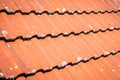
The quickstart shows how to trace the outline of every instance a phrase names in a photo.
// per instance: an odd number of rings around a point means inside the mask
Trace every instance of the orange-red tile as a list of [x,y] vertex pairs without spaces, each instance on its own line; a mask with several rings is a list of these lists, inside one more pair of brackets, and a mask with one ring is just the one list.
[[107,14],[109,13],[101,14],[87,14],[77,15],[79,14],[69,15],[68,14],[60,15],[56,14],[52,16],[48,16],[47,14],[44,14],[40,16],[38,16],[34,14],[26,15],[22,15],[19,13],[18,13],[14,15],[8,15],[5,13],[1,13],[0,16],[1,17],[0,20],[2,23],[0,24],[1,34],[0,38],[1,37],[9,38],[10,39],[15,38],[19,36],[28,37],[32,37],[30,36],[36,35],[40,36],[44,34],[44,35],[51,34],[53,35],[54,34],[75,32],[77,33],[77,32],[93,30],[105,29],[113,27],[119,27],[120,29],[120,18],[114,14],[116,14],[117,13],[113,13]]
[[33,80],[31,79],[40,80],[38,79],[43,80],[62,80],[60,79],[65,80],[63,79],[67,80],[65,79],[76,80],[82,80],[80,79],[89,80],[94,80],[98,79],[103,80],[119,80],[120,78],[119,74],[120,72],[120,63],[119,65],[120,58],[119,60],[120,56],[120,53],[119,53],[115,55],[111,55],[107,57],[101,58],[97,60],[92,60],[86,63],[80,63],[74,66],[68,66],[63,69],[57,70],[59,69],[55,69],[52,71],[47,73],[43,73],[39,72],[37,73],[33,76],[27,78],[27,80]]
[[[52,38],[48,37],[47,38],[42,40],[42,39],[39,40],[35,38],[32,39],[27,41],[17,40],[13,42],[10,42],[6,43],[3,41],[1,41],[1,53],[2,53],[0,57],[1,57],[0,64],[3,64],[0,68],[7,78],[12,75],[16,76],[17,75],[21,73],[25,73],[27,74],[32,72],[30,71],[41,69],[47,69],[52,68],[52,67],[57,65],[59,66],[63,66],[70,62],[77,62],[77,61],[79,57],[85,59],[87,59],[94,56],[99,56],[103,54],[107,54],[109,52],[114,51],[118,51],[120,48],[120,40],[119,35],[120,37],[119,30],[115,30],[117,31],[110,31],[94,33],[91,33],[87,35],[82,34],[78,36],[72,35],[71,35],[67,37],[60,36],[56,38]],[[19,67],[17,71],[17,73],[13,68],[11,72],[9,69],[6,68],[14,67],[15,66],[14,62]],[[4,65],[2,61],[5,61],[7,66]],[[5,57],[9,55],[9,58]],[[6,55],[6,56],[2,56],[2,55]],[[66,75],[65,73],[64,75]],[[89,73],[88,75],[90,75]],[[98,77],[100,77],[99,75]]]
[[34,11],[39,12],[45,11],[52,12],[59,10],[57,11],[63,12],[67,10],[74,11],[78,10],[83,11],[100,11],[111,10],[115,9],[113,10],[117,10],[120,8],[119,4],[120,6],[120,4],[119,0],[98,0],[100,1],[94,0],[89,0],[91,1],[86,0],[82,1],[84,0],[75,0],[77,1],[71,0],[72,1],[67,0],[63,1],[56,0],[52,1],[54,0],[43,0],[45,1],[35,0],[31,1],[27,0],[23,1],[24,0],[15,1],[17,0],[1,0],[0,3],[1,3],[0,5],[0,9],[6,9],[8,11],[13,11],[20,10],[28,12],[32,10],[36,10]]

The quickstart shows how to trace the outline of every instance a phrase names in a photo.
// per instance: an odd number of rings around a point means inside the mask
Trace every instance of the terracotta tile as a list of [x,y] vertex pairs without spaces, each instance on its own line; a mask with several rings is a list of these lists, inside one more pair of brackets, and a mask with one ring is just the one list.
[[[14,15],[8,15],[4,13],[1,13],[0,16],[0,21],[2,21],[2,23],[0,25],[1,31],[1,35],[3,36],[0,36],[1,37],[4,37],[8,39],[13,39],[19,36],[27,37],[28,38],[34,35],[43,36],[49,34],[53,35],[57,35],[61,33],[67,33],[73,32],[77,33],[83,31],[97,30],[101,29],[105,29],[113,27],[119,27],[120,29],[120,22],[119,24],[120,19],[119,17],[114,14],[116,13],[107,14],[109,13],[101,14],[90,14],[88,15],[84,14],[80,15],[76,14],[72,15],[65,14],[61,16],[61,15],[56,14],[53,16],[49,16],[46,14],[39,16],[34,15],[36,14],[25,15],[25,16],[18,13]],[[5,32],[7,33],[3,33],[3,31]],[[111,21],[112,19],[112,23]],[[118,13],[119,15],[119,12]]]
[[[46,73],[44,73],[44,74],[40,72],[35,74],[36,75],[27,78],[27,80],[31,80],[33,79],[40,80],[38,79],[45,80],[57,80],[55,79],[59,80],[63,79],[78,80],[82,79],[87,80],[94,80],[98,79],[103,80],[119,80],[120,78],[119,74],[120,70],[120,66],[118,66],[119,64],[120,58],[119,60],[120,55],[119,53],[115,55],[113,55],[115,56],[111,55],[107,57],[101,58],[97,60],[92,60],[86,63],[80,63],[74,66],[68,66],[63,69],[58,70],[56,69],[53,70],[53,71]],[[112,61],[116,60],[115,61],[115,62]]]
[[118,0],[105,0],[105,2],[108,6],[114,10],[118,9],[119,8],[120,10],[120,1]]
[[[119,44],[120,44],[118,36],[120,36],[119,31],[120,30],[117,30],[115,31],[99,32],[95,34],[96,33],[91,33],[88,35],[80,34],[82,35],[77,36],[71,35],[68,37],[59,36],[58,38],[53,38],[47,37],[47,38],[43,40],[39,40],[35,38],[34,38],[31,40],[27,41],[17,40],[14,42],[5,43],[4,41],[1,41],[1,52],[4,54],[1,54],[1,57],[0,64],[3,64],[0,68],[7,78],[12,75],[15,76],[21,73],[25,73],[28,74],[32,72],[33,70],[44,69],[49,69],[56,65],[61,66],[65,66],[67,63],[72,62],[78,62],[76,61],[80,59],[79,58],[87,59],[94,56],[96,57],[101,55],[102,54],[106,54],[109,52],[114,51],[118,51],[120,47]],[[11,72],[8,68],[12,67],[13,68],[15,66],[14,64],[15,62],[18,67],[18,70],[12,69]],[[7,66],[4,65],[2,61],[5,61],[6,63]],[[64,77],[64,75],[68,76],[71,74],[67,75],[65,75],[69,73],[63,74]],[[5,57],[9,55],[9,58]],[[5,55],[6,53],[6,56],[2,56],[3,55]],[[6,61],[8,61],[10,62],[6,62]],[[106,63],[105,63],[106,65],[108,64]],[[16,59],[15,57],[16,55]],[[90,75],[89,73],[88,75]],[[100,77],[99,75],[98,77]]]
[[[27,12],[31,11],[32,10],[36,10],[34,11],[39,12],[46,11],[53,12],[59,10],[57,11],[63,12],[67,10],[72,11],[80,10],[81,11],[88,11],[88,12],[93,10],[94,11],[98,11],[103,10],[101,11],[109,10],[113,10],[111,9],[118,10],[120,8],[119,3],[120,5],[119,0],[116,1],[112,0],[106,0],[108,1],[100,0],[99,1],[93,0],[90,1],[84,0],[85,1],[81,0],[76,0],[78,1],[71,0],[71,2],[70,4],[68,0],[64,1],[59,1],[57,0],[53,2],[53,0],[48,0],[50,1],[44,0],[45,1],[36,0],[32,1],[26,0],[27,1],[18,0],[20,1],[12,0],[1,0],[0,9],[6,9],[8,11],[12,11],[21,10]],[[23,5],[24,4],[26,5]]]
[[[20,1],[12,0],[0,0],[0,79],[4,78],[7,79],[17,78],[17,80],[75,80],[97,80],[95,79],[104,80],[119,80],[120,78],[119,73],[120,75],[120,63],[119,65],[120,59],[120,31],[116,29],[120,28],[120,0],[92,0],[88,1],[78,0],[74,1],[74,0],[69,1],[67,0],[62,1],[54,0],[56,1],[50,0],[43,0],[45,1],[37,0],[30,1],[28,0],[18,0]],[[74,34],[82,31],[85,31],[77,36]],[[47,37],[43,39],[37,39],[43,37],[47,36]],[[119,52],[114,55],[111,54],[118,51]],[[56,38],[51,38],[55,36],[58,35]],[[42,13],[41,15],[35,13]],[[59,13],[66,13],[62,15]],[[26,12],[28,14],[22,14]],[[69,13],[75,13],[71,15]],[[98,33],[94,33],[95,30]],[[90,32],[89,31],[93,30],[93,32]],[[26,38],[29,39],[31,40],[26,40]],[[52,15],[49,13],[54,13]],[[85,33],[89,32],[88,34]],[[63,36],[68,35],[70,36]],[[83,14],[77,14],[82,13]]]
[[[16,76],[18,74],[23,72],[24,70],[24,68],[21,62],[17,57],[13,50],[12,49],[11,47],[10,49],[10,45],[5,43],[6,42],[0,41],[0,50],[1,48],[0,53],[1,53],[0,55],[1,57],[0,58],[0,62],[1,66],[0,69],[5,76],[6,74],[10,76],[8,77]],[[22,65],[19,65],[20,64]]]

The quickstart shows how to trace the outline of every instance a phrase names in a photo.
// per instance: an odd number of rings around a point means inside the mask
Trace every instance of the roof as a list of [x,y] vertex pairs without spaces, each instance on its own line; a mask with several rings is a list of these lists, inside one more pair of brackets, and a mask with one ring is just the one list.
[[30,80],[42,80],[46,79],[51,80],[81,80],[79,79],[86,80],[96,80],[97,77],[100,80],[116,80],[120,79],[120,63],[119,65],[120,59],[120,37],[119,39],[120,33],[120,0],[113,1],[115,0],[98,0],[100,1],[94,0],[86,1],[81,0],[73,1],[75,0],[67,1],[69,0],[61,1],[55,0],[54,2],[50,0],[49,1],[43,0],[45,1],[35,0],[31,1],[25,0],[27,1],[19,0],[21,1],[9,0],[1,0],[0,3],[0,79],[7,80],[5,79]]

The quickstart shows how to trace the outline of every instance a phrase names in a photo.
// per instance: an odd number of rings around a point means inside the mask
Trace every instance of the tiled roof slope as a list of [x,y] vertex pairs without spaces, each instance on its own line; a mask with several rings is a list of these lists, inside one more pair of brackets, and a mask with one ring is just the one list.
[[[0,6],[1,10],[6,10],[8,12],[15,12],[19,10],[22,12],[28,12],[33,11],[41,13],[45,11],[50,12],[50,13],[53,12],[57,11],[61,13],[65,12],[66,11],[80,11],[80,12],[84,11],[88,12],[95,11],[93,12],[102,11],[109,11],[116,10],[120,9],[120,4],[119,6],[120,1],[118,0],[98,0],[100,1],[96,0],[83,0],[85,1],[81,0],[75,0],[77,1],[71,0],[72,1],[66,0],[62,1],[56,0],[48,0],[50,1],[46,0],[43,1],[39,0],[34,0],[32,1],[28,0],[22,1],[24,0],[15,1],[17,0],[2,0],[0,1],[1,5]],[[23,5],[24,4],[26,5]]]
[[[90,32],[88,31],[93,30],[98,31],[100,29],[104,29],[116,27],[116,28],[120,28],[120,19],[118,15],[119,12],[115,13],[113,13],[107,14],[109,13],[99,14],[87,14],[89,15],[84,14],[80,15],[76,14],[72,15],[67,14],[61,15],[61,16],[57,14],[50,16],[46,15],[48,14],[42,14],[44,15],[37,16],[34,14],[24,15],[24,16],[19,13],[14,15],[8,15],[5,13],[1,13],[0,16],[0,22],[3,22],[0,24],[1,32],[0,37],[5,37],[7,39],[14,39],[18,37],[19,36],[23,36],[21,37],[27,38],[31,37],[35,35],[43,37],[49,34],[53,36],[57,35],[61,33],[66,34],[68,34],[72,32],[78,33],[84,31]],[[7,27],[10,26],[12,27]],[[106,24],[105,22],[106,20]]]
[[8,0],[1,0],[0,3],[0,79],[5,79],[30,80],[79,80],[97,80],[95,79],[104,80],[119,80],[120,78],[119,73],[120,75],[120,37],[119,39],[120,33],[120,0],[93,0],[88,1],[82,0],[72,1],[74,0],[68,1],[69,0],[61,1],[55,0],[54,2],[49,0],[50,1],[39,1],[41,0],[26,1],[20,0],[22,1]]

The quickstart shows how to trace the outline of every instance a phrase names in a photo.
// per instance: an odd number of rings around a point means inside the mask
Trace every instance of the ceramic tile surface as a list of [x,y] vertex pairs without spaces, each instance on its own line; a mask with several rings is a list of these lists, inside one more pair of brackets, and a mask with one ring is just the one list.
[[120,75],[120,16],[120,0],[79,0],[73,1],[75,0],[67,1],[69,0],[62,1],[54,0],[43,0],[45,1],[37,0],[32,1],[28,0],[18,0],[20,1],[12,0],[0,0],[0,80],[94,80],[98,79],[99,80],[119,80],[120,78],[119,73]]
[[100,1],[96,0],[83,0],[85,1],[81,0],[75,0],[77,1],[72,0],[68,1],[70,0],[61,1],[57,0],[48,0],[50,1],[46,0],[43,1],[39,0],[34,0],[32,1],[28,0],[22,1],[24,0],[15,1],[17,0],[1,0],[0,3],[0,9],[4,9],[11,12],[15,12],[16,10],[20,10],[24,12],[28,12],[33,10],[37,12],[42,12],[44,11],[53,12],[57,11],[61,12],[70,11],[78,11],[76,10],[83,11],[88,11],[86,12],[95,11],[106,11],[106,10],[110,11],[114,9],[115,10],[116,10],[120,9],[120,1],[118,0],[98,0]]

